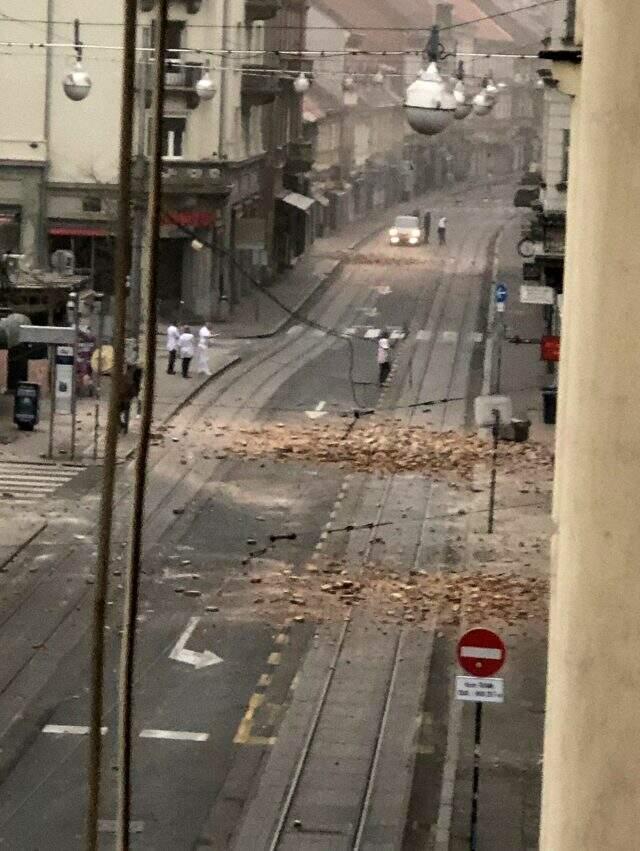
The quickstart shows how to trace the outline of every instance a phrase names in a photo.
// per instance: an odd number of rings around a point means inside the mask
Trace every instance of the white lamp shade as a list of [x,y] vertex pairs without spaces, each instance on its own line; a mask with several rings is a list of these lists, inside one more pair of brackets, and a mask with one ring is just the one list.
[[436,64],[432,62],[426,70],[422,72],[419,78],[407,88],[405,104],[405,110],[408,122],[415,131],[423,135],[435,135],[441,132],[453,121],[457,103],[453,93],[447,89],[440,76]]
[[384,79],[385,79],[383,74],[379,69],[376,74],[373,77],[373,83],[376,85],[383,85],[384,83]]
[[462,120],[470,114],[473,108],[473,103],[468,97],[463,83],[460,79],[456,84],[453,91],[453,95],[456,102],[456,107],[454,115],[456,120]]
[[485,116],[490,112],[494,105],[494,100],[486,95],[485,89],[483,90],[475,96],[473,100],[473,110],[476,115],[481,116]]
[[92,87],[92,82],[87,72],[83,68],[79,61],[75,66],[74,70],[68,73],[63,80],[63,88],[66,95],[70,100],[77,101],[81,101],[87,97]]
[[293,85],[295,92],[299,94],[304,94],[309,90],[310,86],[310,82],[307,76],[302,71],[295,79]]
[[211,100],[215,97],[217,90],[214,83],[211,79],[208,71],[205,71],[203,75],[196,84],[196,91],[200,100],[203,101],[207,101]]

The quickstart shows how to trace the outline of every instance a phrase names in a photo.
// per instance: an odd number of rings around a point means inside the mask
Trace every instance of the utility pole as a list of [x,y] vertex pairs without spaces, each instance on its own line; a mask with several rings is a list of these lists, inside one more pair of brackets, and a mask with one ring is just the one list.
[[585,47],[581,73],[575,61],[558,62],[553,70],[562,90],[574,95],[567,222],[567,244],[554,513],[555,520],[541,836],[541,851],[596,851],[638,848],[640,738],[638,734],[640,663],[637,635],[640,606],[640,527],[637,504],[640,491],[640,399],[635,378],[640,370],[640,300],[637,293],[640,274],[640,208],[634,188],[640,185],[640,159],[637,142],[640,108],[636,84],[640,5],[626,0],[585,0],[582,5]]
[[146,103],[148,84],[150,33],[145,27],[142,34],[142,45],[143,49],[137,68],[137,80],[136,103],[137,114],[136,141],[136,151],[134,175],[133,210],[132,249],[127,336],[131,342],[129,348],[134,351],[137,360],[140,346],[142,314],[141,310],[142,298],[142,262],[145,232],[146,210],[145,154],[146,126]]

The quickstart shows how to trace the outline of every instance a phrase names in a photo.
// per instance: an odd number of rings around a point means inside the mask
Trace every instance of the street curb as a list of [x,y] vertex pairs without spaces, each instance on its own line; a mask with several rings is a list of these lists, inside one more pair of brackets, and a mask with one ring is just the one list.
[[[239,363],[243,358],[238,355],[234,355],[226,364],[215,371],[204,381],[190,392],[164,419],[160,421],[160,426],[165,426],[186,407],[211,383]],[[135,445],[117,460],[121,463],[129,461],[134,455],[137,447]]]
[[0,570],[5,568],[28,546],[48,527],[48,523],[46,520],[42,525],[25,540],[15,548],[13,552],[7,557],[0,561]]
[[[230,338],[237,340],[246,340],[267,339],[275,336],[279,333],[290,323],[295,321],[296,317],[290,314],[299,314],[323,286],[332,283],[341,272],[346,260],[336,260],[334,266],[327,273],[320,277],[318,281],[306,295],[295,306],[287,308],[289,314],[279,321],[273,329],[259,334]],[[385,230],[386,226],[382,225],[374,231],[348,245],[345,251],[354,251],[371,239],[375,238],[379,233]]]

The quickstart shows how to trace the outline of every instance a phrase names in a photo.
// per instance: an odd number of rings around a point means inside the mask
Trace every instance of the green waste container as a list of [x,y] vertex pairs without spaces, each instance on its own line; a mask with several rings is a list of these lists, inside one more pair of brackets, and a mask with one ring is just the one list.
[[14,404],[14,422],[19,429],[31,431],[39,421],[40,384],[32,382],[25,382],[23,381],[18,383],[15,393]]
[[542,389],[543,405],[543,423],[550,425],[556,425],[557,398],[557,387],[553,386],[549,386]]

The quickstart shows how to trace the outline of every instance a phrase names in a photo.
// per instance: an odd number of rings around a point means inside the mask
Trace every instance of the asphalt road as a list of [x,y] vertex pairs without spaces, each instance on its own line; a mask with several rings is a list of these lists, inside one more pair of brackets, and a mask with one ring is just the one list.
[[[273,557],[298,568],[312,556],[345,478],[342,470],[239,460],[191,448],[188,437],[206,422],[213,428],[235,423],[306,421],[306,411],[347,413],[357,406],[397,407],[398,416],[409,416],[406,406],[425,399],[459,397],[463,400],[434,406],[429,414],[415,413],[415,420],[450,426],[464,424],[479,351],[478,321],[491,241],[509,214],[501,202],[470,198],[469,204],[444,210],[449,220],[449,246],[391,249],[383,235],[372,240],[360,253],[396,263],[347,263],[343,274],[316,301],[309,314],[321,329],[296,322],[273,340],[249,343],[243,363],[206,388],[174,421],[175,440],[153,450],[137,668],[135,764],[132,847],[157,851],[196,847],[239,750],[266,747],[247,738],[233,745],[257,682],[267,668],[280,636],[249,607],[235,605],[234,583],[249,552],[273,534],[296,532],[297,538],[279,545]],[[88,712],[88,629],[91,607],[97,495],[89,489],[80,500],[69,490],[67,513],[12,566],[0,598],[0,640],[4,649],[0,671],[0,844],[7,849],[68,851],[82,847]],[[121,575],[117,560],[111,580],[109,620],[102,845],[113,848],[115,756],[115,693]],[[300,624],[273,676],[282,697],[265,729],[276,730],[289,686],[312,630]],[[425,493],[412,495],[410,486],[394,503],[415,500],[414,532],[384,543],[400,559],[428,558],[420,545]],[[384,327],[397,330],[396,366],[390,385],[381,396],[376,383],[375,331]],[[364,476],[344,504],[345,518],[367,518],[380,500],[381,483]],[[116,540],[126,542],[129,470],[119,478]],[[180,639],[186,637],[183,650],[214,653],[223,661],[198,669],[180,656]],[[361,538],[335,535],[331,543],[334,553],[354,552],[364,544]],[[354,338],[370,334],[371,339],[354,339],[352,368],[348,341],[322,331],[323,327]]]

